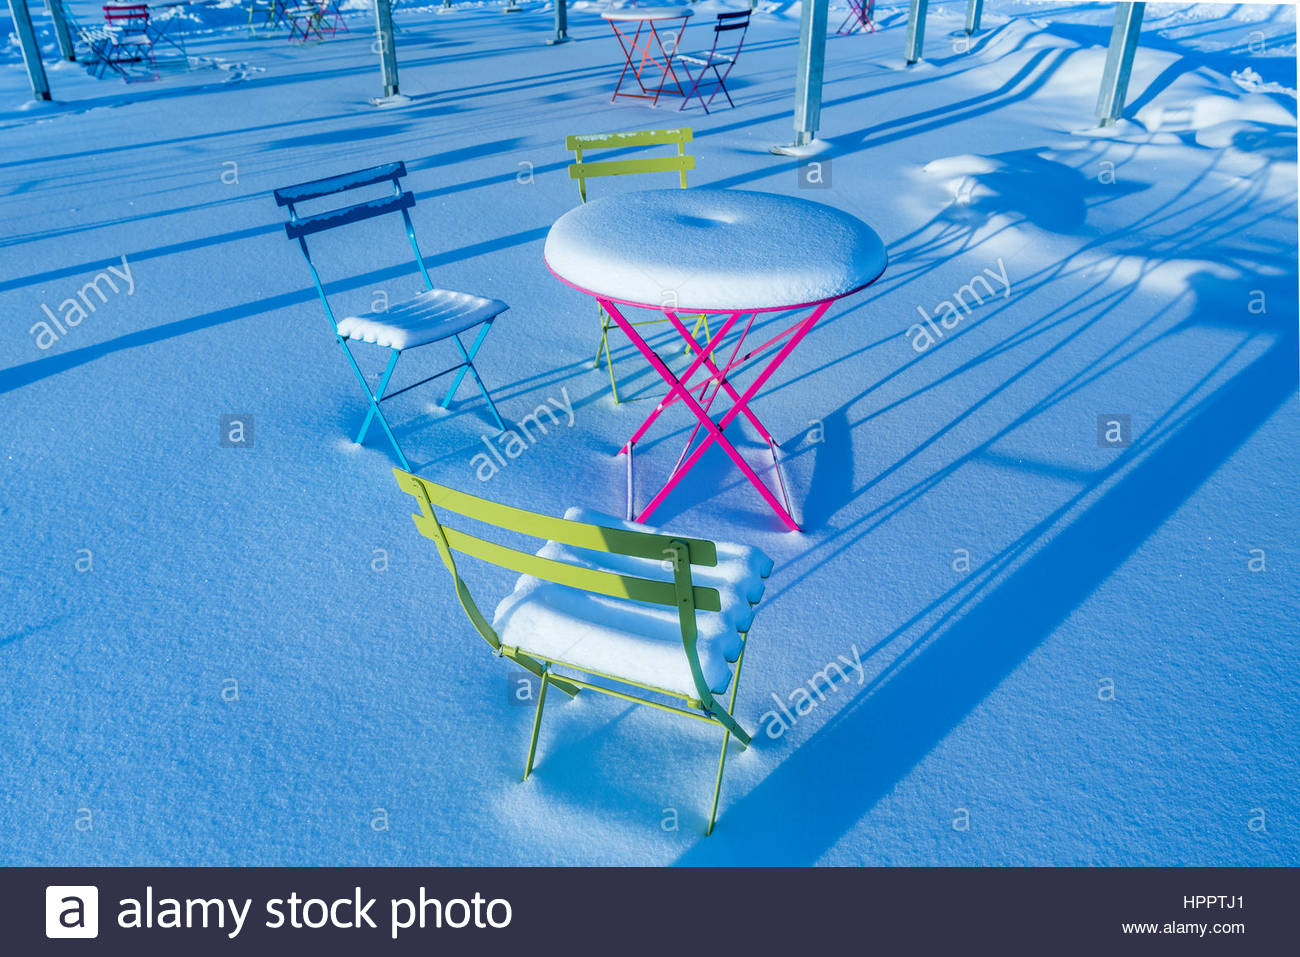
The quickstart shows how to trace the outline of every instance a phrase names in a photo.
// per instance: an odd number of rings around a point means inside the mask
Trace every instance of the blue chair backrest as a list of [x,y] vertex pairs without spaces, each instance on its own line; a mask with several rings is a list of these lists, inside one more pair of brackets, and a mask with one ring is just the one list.
[[[287,236],[292,239],[389,213],[407,210],[415,204],[413,195],[402,190],[398,181],[407,174],[404,163],[400,161],[281,188],[273,192],[278,206],[289,208],[290,219],[285,225]],[[352,205],[333,210],[299,218],[296,211],[296,204],[388,181],[393,184],[394,192],[393,196]]]
[[[275,189],[273,194],[278,206],[288,207],[289,219],[284,225],[288,239],[297,239],[310,268],[317,290],[337,334],[337,324],[306,242],[308,235],[392,213],[401,213],[416,263],[428,289],[434,288],[421,254],[409,213],[415,202],[414,194],[401,189],[400,179],[407,173],[404,163],[400,161]],[[301,203],[391,181],[393,189],[393,195],[349,205],[305,216],[298,216],[296,205]]]

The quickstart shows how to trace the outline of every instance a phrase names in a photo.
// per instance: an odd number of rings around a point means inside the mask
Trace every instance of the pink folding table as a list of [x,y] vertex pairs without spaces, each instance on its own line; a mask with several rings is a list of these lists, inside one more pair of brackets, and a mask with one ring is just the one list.
[[[788,529],[798,531],[778,459],[778,444],[751,406],[761,389],[834,302],[868,287],[883,273],[888,259],[882,241],[871,228],[851,215],[824,205],[780,195],[725,189],[665,189],[619,194],[591,201],[564,214],[550,229],[544,250],[547,267],[561,281],[595,298],[669,387],[666,394],[618,453],[627,456],[627,517],[645,522],[714,443],[725,452]],[[697,420],[686,445],[666,481],[639,512],[634,507],[633,456],[636,445],[666,409],[680,401]],[[689,363],[681,375],[674,373],[661,355],[651,349],[622,311],[629,308],[661,312],[688,346]],[[776,491],[763,481],[726,435],[727,427],[741,414],[767,443],[778,485]],[[680,317],[704,313],[726,316],[709,337],[697,341]],[[759,345],[745,346],[754,324],[770,325],[782,327]],[[759,371],[743,388],[733,380],[746,365]],[[718,416],[712,406],[723,393],[730,405]]]

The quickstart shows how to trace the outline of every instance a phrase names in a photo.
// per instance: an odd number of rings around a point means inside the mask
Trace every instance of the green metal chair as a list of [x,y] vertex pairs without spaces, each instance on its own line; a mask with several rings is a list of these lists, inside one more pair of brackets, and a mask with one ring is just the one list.
[[[418,501],[421,512],[412,516],[419,532],[434,541],[455,585],[458,598],[471,623],[499,657],[506,657],[541,679],[523,779],[532,772],[548,689],[552,687],[571,697],[586,689],[718,725],[724,733],[705,834],[713,830],[729,740],[734,736],[743,747],[752,739],[733,715],[747,638],[772,562],[757,549],[655,532],[640,526],[573,508],[561,519],[493,502],[433,483],[395,467],[398,485]],[[514,591],[501,602],[490,625],[474,600],[457,564],[458,554],[521,573]],[[462,519],[548,541],[535,555],[462,531]]]
[[[568,167],[569,177],[577,180],[582,203],[587,203],[586,179],[590,178],[668,172],[678,172],[681,189],[687,189],[687,171],[694,169],[694,156],[686,154],[686,143],[693,139],[693,130],[685,128],[674,129],[574,135],[566,137],[566,149],[575,154],[575,162]],[[584,151],[633,148],[667,144],[676,144],[676,155],[593,161],[584,160]],[[610,377],[613,397],[616,404],[620,402],[608,340],[609,331],[617,327],[604,309],[598,305],[601,334],[593,366],[598,369],[603,352]],[[696,319],[692,335],[698,336],[702,326],[707,339],[709,332],[706,314],[682,319]],[[649,325],[669,321],[663,318],[634,322],[632,325]]]

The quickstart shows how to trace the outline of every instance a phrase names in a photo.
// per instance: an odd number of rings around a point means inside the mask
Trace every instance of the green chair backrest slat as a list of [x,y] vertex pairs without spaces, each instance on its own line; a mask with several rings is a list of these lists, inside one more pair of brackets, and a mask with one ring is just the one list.
[[[589,593],[676,608],[683,646],[696,691],[695,706],[716,717],[714,701],[697,656],[697,611],[721,612],[721,597],[717,589],[692,584],[691,565],[717,565],[716,546],[709,541],[604,527],[552,517],[496,503],[427,481],[400,468],[393,468],[400,487],[419,501],[420,513],[411,516],[421,534],[436,542],[444,563],[455,580],[459,600],[478,632],[498,654],[505,654],[536,675],[547,675],[547,665],[516,648],[507,648],[475,602],[458,569],[454,552],[498,566]],[[446,525],[436,513],[438,509],[523,534],[546,538],[586,549],[667,562],[673,580],[643,578],[547,558],[476,537]],[[556,678],[559,687],[576,694],[576,686],[566,686],[562,678]]]
[[566,149],[573,151],[579,149],[595,149],[618,148],[675,143],[681,145],[694,139],[692,128],[672,129],[572,135],[566,137]]
[[539,538],[552,540],[576,547],[659,561],[667,559],[672,541],[682,541],[689,547],[692,566],[712,567],[717,565],[716,546],[707,540],[603,527],[548,516],[481,498],[425,480],[399,468],[393,468],[399,485],[403,490],[419,499],[421,484],[433,505],[472,519]]
[[569,167],[569,178],[576,179],[658,172],[683,172],[694,169],[694,156],[684,156],[655,157],[575,163]]
[[[478,538],[445,525],[440,525],[448,546],[455,551],[497,566],[584,591],[647,603],[669,606],[678,604],[675,583],[641,578],[588,568],[542,557]],[[720,597],[716,589],[693,586],[693,598],[696,608],[707,611],[721,611]],[[423,515],[412,515],[415,525],[424,536],[437,542],[439,525]]]
[[[692,129],[667,129],[629,132],[573,135],[566,137],[566,148],[575,154],[575,162],[569,168],[569,178],[578,180],[581,199],[586,202],[586,179],[605,176],[661,172],[678,172],[681,188],[687,188],[686,172],[694,169],[694,157],[686,153],[685,144],[693,139]],[[677,147],[676,156],[590,161],[584,159],[584,151],[610,149],[621,149],[674,143]]]
[[[400,487],[420,501],[421,513],[411,515],[420,534],[456,552],[505,568],[584,591],[658,605],[673,606],[679,605],[676,583],[610,572],[547,558],[479,538],[447,525],[431,511],[436,508],[493,526],[594,551],[625,555],[664,563],[677,554],[676,542],[686,546],[693,566],[716,566],[716,545],[705,540],[610,528],[556,518],[497,503],[429,482],[399,468],[393,468]],[[721,611],[720,595],[715,588],[691,586],[693,606],[704,611]]]

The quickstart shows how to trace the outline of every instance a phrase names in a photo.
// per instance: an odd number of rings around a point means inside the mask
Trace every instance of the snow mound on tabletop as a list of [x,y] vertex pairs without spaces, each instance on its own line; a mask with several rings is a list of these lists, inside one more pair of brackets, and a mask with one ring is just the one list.
[[886,268],[886,253],[880,237],[865,223],[832,207],[780,195],[721,189],[646,190],[597,200],[571,210],[554,223],[545,242],[545,260],[554,273],[579,288],[619,300],[658,306],[720,310],[790,307],[842,296],[874,280]]

